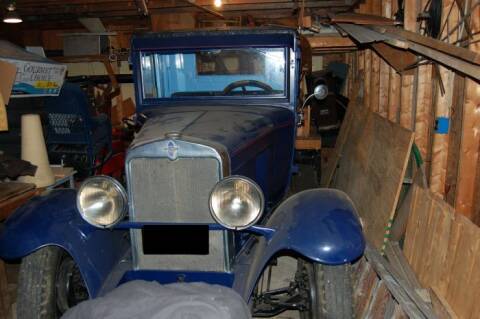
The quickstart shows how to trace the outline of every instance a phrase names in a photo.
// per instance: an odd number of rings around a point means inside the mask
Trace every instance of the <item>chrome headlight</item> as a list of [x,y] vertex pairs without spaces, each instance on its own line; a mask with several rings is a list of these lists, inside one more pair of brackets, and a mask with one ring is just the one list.
[[263,192],[257,184],[248,178],[240,176],[232,176],[224,179],[217,183],[210,194],[209,203],[212,216],[218,223],[227,228],[239,230],[247,228],[255,224],[261,216],[264,206],[264,199]]
[[125,217],[127,210],[127,198],[125,190],[117,180],[107,176],[95,176],[85,180],[81,186],[77,194],[77,207],[82,218],[91,225],[102,228],[110,227],[114,225]]

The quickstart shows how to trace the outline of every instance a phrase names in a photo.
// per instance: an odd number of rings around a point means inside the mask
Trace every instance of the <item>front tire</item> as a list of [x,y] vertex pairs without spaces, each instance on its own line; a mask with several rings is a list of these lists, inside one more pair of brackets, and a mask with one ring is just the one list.
[[353,296],[352,269],[350,264],[332,266],[320,264],[314,264],[299,260],[298,268],[307,284],[305,288],[308,295],[309,303],[309,308],[300,313],[302,319],[349,319],[353,318]]
[[50,319],[60,318],[65,311],[82,301],[88,299],[88,294],[84,283],[78,268],[70,255],[66,253],[63,249],[53,246],[47,246],[23,258],[20,268],[17,295],[17,314],[18,318],[27,319]]

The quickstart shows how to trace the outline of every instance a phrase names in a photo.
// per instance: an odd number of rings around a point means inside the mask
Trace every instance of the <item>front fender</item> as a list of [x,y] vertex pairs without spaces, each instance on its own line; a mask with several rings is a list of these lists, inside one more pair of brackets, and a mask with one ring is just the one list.
[[267,252],[276,252],[282,250],[289,250],[294,251],[316,262],[331,265],[338,265],[353,261],[361,256],[365,248],[365,242],[361,226],[352,202],[345,193],[334,189],[312,189],[292,195],[276,209],[266,225],[269,228],[275,229],[275,233],[267,245]]
[[40,248],[51,245],[59,246],[67,251],[78,265],[87,286],[91,298],[96,297],[103,283],[113,268],[125,254],[130,246],[126,236],[128,232],[124,230],[105,230],[93,227],[81,218],[76,208],[76,190],[56,190],[34,198],[11,215],[0,229],[0,257],[4,259],[17,259],[25,256]]
[[235,268],[235,274],[234,289],[243,295],[245,299],[249,300],[254,287],[261,273],[273,256],[283,251],[289,251],[294,252],[306,258],[319,263],[331,265],[337,265],[355,261],[362,255],[365,248],[365,241],[360,223],[353,204],[346,194],[340,191],[332,189],[312,189],[295,194],[282,203],[273,213],[266,223],[265,227],[276,230],[270,238],[261,238],[256,241],[252,241],[253,245],[251,249],[245,249],[239,254]]

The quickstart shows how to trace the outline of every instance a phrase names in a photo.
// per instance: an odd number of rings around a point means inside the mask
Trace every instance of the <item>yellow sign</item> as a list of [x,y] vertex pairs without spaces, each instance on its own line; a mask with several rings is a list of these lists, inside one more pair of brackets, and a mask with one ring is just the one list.
[[53,89],[58,88],[58,83],[54,81],[37,81],[34,86],[35,88],[44,89]]

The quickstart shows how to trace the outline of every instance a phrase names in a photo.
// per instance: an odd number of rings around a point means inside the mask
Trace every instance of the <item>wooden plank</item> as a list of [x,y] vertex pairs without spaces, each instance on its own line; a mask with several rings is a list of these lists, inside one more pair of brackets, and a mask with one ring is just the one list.
[[456,262],[455,258],[456,252],[459,247],[458,243],[459,243],[460,236],[463,230],[463,224],[458,222],[457,218],[454,218],[451,224],[448,243],[447,254],[442,267],[442,278],[434,285],[439,288],[439,292],[442,296],[446,296],[449,288],[449,284],[451,280],[455,280],[451,275],[453,267]]
[[411,299],[418,307],[425,317],[434,319],[436,317],[430,305],[430,297],[427,291],[421,287],[419,282],[397,243],[388,243],[385,252],[389,260],[390,270],[392,274]]
[[0,203],[3,201],[10,199],[11,197],[16,196],[33,189],[35,188],[35,184],[26,183],[14,182],[0,182]]
[[418,78],[416,96],[415,132],[415,142],[424,160],[427,158],[431,146],[430,144],[431,136],[434,125],[432,111],[433,103],[432,66],[430,65],[423,65],[418,67],[417,76]]
[[357,99],[358,94],[361,88],[360,84],[364,82],[357,82],[354,86],[352,90],[353,94],[350,98],[350,104],[347,110],[338,135],[336,141],[335,148],[328,165],[322,168],[321,185],[323,187],[330,187],[334,174],[337,168],[338,163],[342,155],[344,146],[348,138],[350,130],[354,120],[354,113],[363,109],[362,105],[359,105]]
[[401,93],[400,102],[400,124],[404,127],[408,129],[414,129],[414,112],[416,100],[414,98],[414,82],[415,78],[414,75],[402,74],[401,77],[401,88],[400,95]]
[[[480,269],[480,252],[477,248],[477,251],[474,252],[475,256],[475,262],[473,267],[473,271],[471,275],[471,280],[468,286],[469,293],[474,296],[478,297],[478,293],[480,290],[480,276],[478,276],[478,269]],[[478,318],[478,314],[480,314],[480,304],[477,299],[474,303],[469,316],[470,319],[474,319]],[[478,228],[477,230],[477,234],[479,232]]]
[[362,269],[359,269],[359,275],[354,291],[354,304],[356,317],[360,318],[364,318],[367,312],[372,299],[379,281],[377,275],[370,264],[363,259],[362,264]]
[[[432,212],[438,215],[438,219],[431,245],[430,257],[430,262],[432,266],[428,277],[423,278],[428,286],[441,285],[448,285],[447,259],[449,254],[449,243],[452,230],[452,224],[454,220],[454,216],[450,206],[449,208],[445,202],[437,198],[432,201]],[[426,193],[430,193],[426,190],[421,190],[422,196]]]
[[379,103],[379,114],[385,118],[387,118],[388,114],[388,95],[390,83],[390,66],[382,58],[380,61],[380,71]]
[[[447,158],[449,145],[449,139],[448,132],[434,132],[433,137],[431,166],[430,173],[430,188],[433,192],[442,196],[445,194]],[[434,110],[436,117],[449,118],[450,116],[450,107],[452,104],[452,98],[453,94],[452,90],[447,90],[443,96],[442,95],[438,82],[437,81],[434,104]],[[440,74],[442,80],[445,87],[453,87],[454,73],[443,67],[439,66]]]
[[[402,240],[407,228],[408,223],[410,214],[417,212],[414,209],[414,204],[416,203],[417,187],[411,187],[396,213],[390,234],[390,240],[394,241],[398,241]],[[415,219],[411,218],[409,219],[413,221]],[[404,244],[410,244],[407,242]]]
[[387,115],[389,120],[395,123],[399,123],[400,113],[400,97],[401,77],[392,67],[390,70],[390,80],[389,97],[389,101]]
[[368,312],[365,318],[374,319],[383,319],[385,316],[387,304],[391,295],[384,281],[383,280],[379,282],[377,289],[376,287],[376,292]]
[[479,80],[480,78],[480,66],[478,65],[466,62],[456,57],[453,57],[449,55],[435,50],[423,45],[415,43],[407,43],[408,49],[409,49],[429,58],[441,64],[446,67],[460,72],[474,79]]
[[313,50],[331,48],[356,48],[356,44],[348,37],[334,36],[311,36],[306,38],[312,49]]
[[297,137],[295,141],[295,149],[300,150],[320,150],[321,148],[322,143],[321,138],[318,134],[317,136],[303,137]]
[[375,250],[371,245],[367,245],[365,252],[366,257],[382,280],[384,281],[390,292],[400,305],[406,314],[412,318],[422,318],[426,317],[423,314],[407,294],[402,287],[392,275],[391,268],[387,261],[381,256],[379,252]]
[[397,24],[395,20],[383,17],[376,14],[370,14],[348,13],[335,13],[337,14],[330,13],[329,16],[332,23],[352,23],[362,25],[384,25],[382,26],[388,25],[392,26]]
[[477,226],[462,215],[456,214],[455,223],[459,223],[462,229],[455,255],[450,255],[450,258],[455,260],[449,273],[451,280],[449,281],[447,293],[445,296],[448,302],[457,315],[461,318],[468,318],[473,308],[474,302],[478,302],[477,297],[478,292],[470,288],[473,283],[472,281],[478,276],[478,268],[474,269],[476,258],[475,253],[480,252],[480,232]]
[[395,309],[398,305],[392,296],[390,294],[390,299],[388,300],[386,308],[384,318],[382,319],[390,319],[394,316],[395,310]]
[[389,230],[395,212],[413,140],[413,135],[411,131],[406,130],[374,113],[368,111],[365,117],[356,116],[348,135],[349,137],[346,143],[340,160],[334,187],[346,192],[355,204],[365,224],[365,233],[367,237],[379,250],[384,243],[385,229]]
[[[372,26],[371,28],[379,32],[393,35],[410,41],[435,50],[466,61],[472,63],[479,65],[480,63],[480,54],[477,53],[464,48],[449,44],[433,38],[420,35],[420,34],[397,28],[385,26],[380,27],[376,26]],[[444,12],[446,6],[447,12],[450,5],[451,5],[451,1],[444,1]]]
[[392,266],[392,270],[394,271],[397,278],[403,278],[405,282],[409,285],[414,289],[421,289],[421,285],[403,253],[398,243],[391,241],[387,243],[385,250],[385,255]]
[[416,208],[419,212],[418,213],[419,218],[418,218],[415,241],[414,243],[415,247],[413,254],[411,256],[410,263],[415,270],[416,274],[421,282],[424,284],[426,283],[424,276],[426,271],[430,266],[428,259],[431,251],[431,241],[435,227],[433,227],[433,223],[436,223],[436,211],[434,210],[432,201],[430,197],[424,195],[423,189],[419,189],[417,198],[419,202]]
[[449,139],[448,148],[445,193],[445,199],[450,205],[455,206],[458,173],[462,135],[463,115],[464,96],[465,88],[465,77],[459,74],[455,74],[454,78],[454,82],[452,102],[449,132]]
[[394,319],[407,319],[409,318],[400,305],[397,304],[394,310],[394,312],[391,318]]
[[371,90],[370,99],[370,109],[378,113],[379,111],[380,84],[380,59],[378,55],[374,52],[372,50],[372,70],[370,86],[371,87],[370,92]]
[[[474,203],[476,194],[475,183],[476,175],[480,174],[480,168],[478,165],[480,146],[480,136],[479,132],[480,126],[480,84],[470,79],[466,79],[465,86],[465,103],[463,107],[463,120],[461,144],[461,150],[459,156],[459,162],[458,175],[455,206],[456,211],[475,221],[479,220],[480,212],[474,210]],[[477,6],[472,14],[470,26],[473,34],[480,31],[480,7]],[[480,53],[480,43],[476,42],[469,45],[470,52]]]
[[416,63],[417,59],[416,55],[407,50],[403,50],[392,46],[382,42],[372,43],[371,45],[378,54],[390,65],[398,72],[404,71],[413,74],[413,68],[408,71],[405,71],[406,69]]
[[431,289],[430,290],[430,294],[432,302],[432,305],[435,312],[439,319],[454,319],[458,318],[458,317],[451,308],[447,301],[439,294],[435,291],[437,290],[433,288]]
[[370,82],[371,84],[372,64],[372,52],[370,49],[366,49],[364,57],[365,58],[364,67],[365,67],[364,74],[364,106],[368,107],[369,109],[370,105],[369,104],[371,100],[371,87]]

